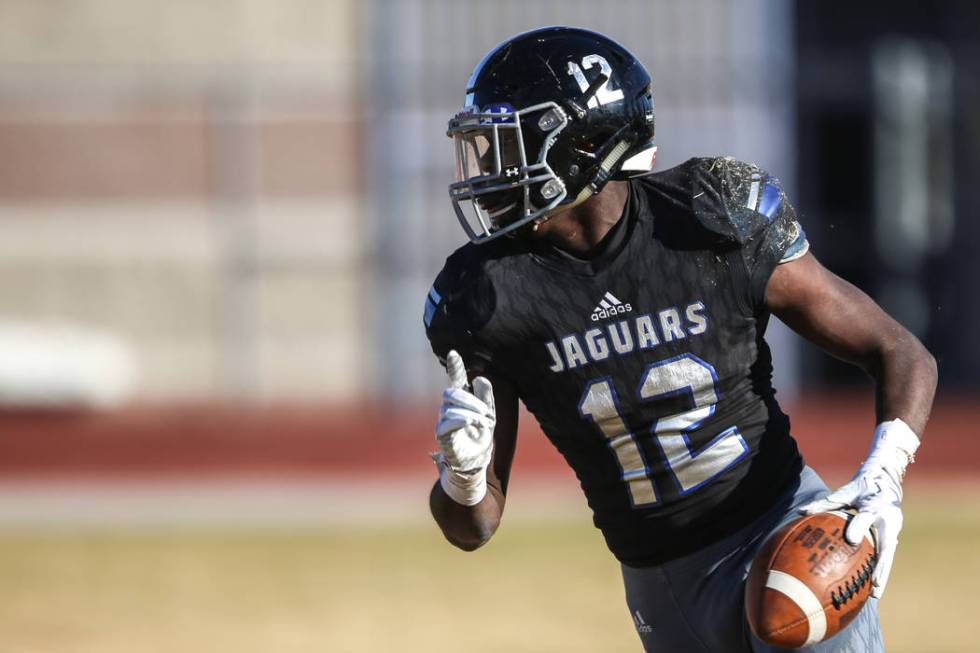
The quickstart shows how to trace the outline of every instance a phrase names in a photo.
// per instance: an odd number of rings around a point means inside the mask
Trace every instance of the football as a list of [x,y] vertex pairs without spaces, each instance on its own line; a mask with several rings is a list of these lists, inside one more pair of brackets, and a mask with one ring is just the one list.
[[766,644],[782,648],[801,648],[829,638],[839,632],[856,617],[871,594],[871,577],[877,560],[876,549],[870,533],[858,546],[851,546],[844,538],[844,531],[851,515],[841,510],[800,517],[773,534],[755,557],[745,586],[745,609],[748,622],[755,635]]

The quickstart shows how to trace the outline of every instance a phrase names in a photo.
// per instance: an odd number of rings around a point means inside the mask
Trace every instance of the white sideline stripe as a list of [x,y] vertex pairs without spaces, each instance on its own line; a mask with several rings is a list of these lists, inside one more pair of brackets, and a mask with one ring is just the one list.
[[[195,530],[246,529],[347,528],[387,528],[393,525],[427,525],[432,521],[427,507],[417,500],[432,488],[432,473],[424,472],[381,476],[361,472],[329,473],[306,479],[281,477],[136,480],[102,480],[58,479],[12,480],[0,478],[0,534],[50,529],[62,533],[66,527],[82,529],[154,529],[177,526]],[[570,487],[565,476],[545,475],[513,489],[517,494],[511,517],[528,524],[573,520],[578,524],[590,516],[576,485]]]
[[782,593],[795,603],[807,618],[809,630],[807,639],[802,646],[804,647],[822,640],[825,636],[827,627],[826,616],[820,602],[811,590],[802,582],[793,576],[777,570],[770,570],[765,586]]

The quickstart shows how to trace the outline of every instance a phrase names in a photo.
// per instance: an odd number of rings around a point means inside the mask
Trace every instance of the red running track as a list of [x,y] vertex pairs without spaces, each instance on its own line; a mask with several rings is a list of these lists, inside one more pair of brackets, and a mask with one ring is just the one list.
[[[231,476],[298,477],[361,474],[368,476],[429,473],[432,469],[427,454],[431,450],[435,405],[390,412],[379,406],[247,406],[182,405],[134,407],[112,412],[0,412],[0,478],[150,478]],[[808,401],[790,410],[794,433],[809,464],[821,471],[852,469],[863,459],[874,424],[871,392],[857,392],[850,396],[810,395]],[[980,477],[980,444],[975,425],[980,423],[980,399],[949,397],[937,404],[915,467],[915,477]],[[561,475],[570,473],[529,416],[524,416],[515,467]]]

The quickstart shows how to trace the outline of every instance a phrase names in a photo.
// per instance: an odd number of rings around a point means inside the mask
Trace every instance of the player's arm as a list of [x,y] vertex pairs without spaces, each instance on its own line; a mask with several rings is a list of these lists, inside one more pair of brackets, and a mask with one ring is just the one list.
[[430,511],[448,541],[462,550],[472,551],[486,543],[497,529],[502,515],[515,447],[518,422],[518,398],[516,389],[502,378],[469,377],[458,354],[451,351],[446,361],[450,384],[444,393],[437,430],[437,438],[441,452],[437,462],[440,468],[440,477],[430,492]]
[[778,265],[770,278],[766,291],[766,302],[770,311],[796,332],[837,358],[861,366],[876,382],[876,411],[878,423],[901,418],[917,436],[921,437],[928,419],[937,382],[937,369],[935,360],[917,338],[891,317],[863,292],[824,268],[811,253],[796,260]]
[[873,524],[876,528],[879,555],[874,575],[873,595],[880,598],[887,582],[903,520],[901,510],[902,482],[907,465],[912,461],[929,416],[937,382],[936,361],[917,338],[887,314],[867,295],[824,268],[810,253],[799,259],[777,266],[766,287],[765,298],[769,310],[798,333],[836,357],[860,366],[872,376],[876,385],[876,411],[878,423],[868,455],[851,481],[826,497],[802,508],[807,513],[821,512],[843,507],[854,507],[858,512],[847,527],[846,536],[851,543],[858,542]]

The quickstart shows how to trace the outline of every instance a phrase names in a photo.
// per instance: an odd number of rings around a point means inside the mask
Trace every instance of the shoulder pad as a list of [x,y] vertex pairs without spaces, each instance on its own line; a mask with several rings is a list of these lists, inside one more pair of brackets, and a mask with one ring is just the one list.
[[756,165],[739,161],[731,157],[718,157],[691,160],[692,200],[693,212],[700,225],[729,243],[742,246],[780,217],[794,218],[793,209],[786,199],[778,181]]

